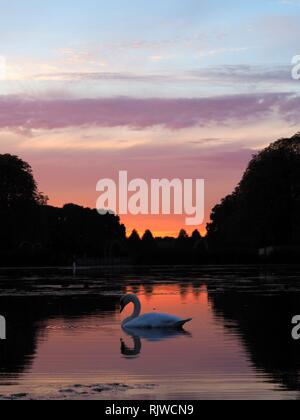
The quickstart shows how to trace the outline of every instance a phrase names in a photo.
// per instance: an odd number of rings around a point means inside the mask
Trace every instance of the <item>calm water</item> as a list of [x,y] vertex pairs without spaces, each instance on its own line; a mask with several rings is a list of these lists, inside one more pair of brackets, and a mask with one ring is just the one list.
[[[70,271],[46,270],[0,271],[0,314],[7,318],[7,341],[0,341],[0,395],[5,396],[22,393],[39,398],[108,398],[210,399],[263,398],[282,399],[299,398],[300,344],[291,339],[291,318],[300,312],[300,268],[284,267],[265,268],[207,267],[201,269],[181,268],[101,271],[79,271],[74,277]],[[154,311],[171,313],[184,317],[193,317],[193,322],[187,325],[184,333],[176,334],[149,331],[131,337],[120,328],[119,297],[128,291],[138,294],[142,302],[143,312]],[[130,307],[122,317],[129,315]]]

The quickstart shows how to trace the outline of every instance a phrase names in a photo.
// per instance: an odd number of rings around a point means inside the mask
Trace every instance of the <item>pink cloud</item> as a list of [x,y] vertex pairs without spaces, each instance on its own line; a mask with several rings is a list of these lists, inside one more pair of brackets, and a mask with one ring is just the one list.
[[275,93],[271,94],[261,94],[226,96],[210,98],[184,99],[139,99],[124,97],[119,98],[39,100],[35,99],[25,99],[15,96],[0,96],[0,129],[28,130],[37,129],[52,129],[83,126],[113,127],[126,126],[142,129],[159,125],[172,129],[178,129],[196,126],[204,126],[211,123],[220,124],[225,124],[229,122],[241,123],[261,119],[274,115],[278,118],[282,118],[290,122],[297,123],[300,119],[299,111],[300,97],[293,94],[287,94]]

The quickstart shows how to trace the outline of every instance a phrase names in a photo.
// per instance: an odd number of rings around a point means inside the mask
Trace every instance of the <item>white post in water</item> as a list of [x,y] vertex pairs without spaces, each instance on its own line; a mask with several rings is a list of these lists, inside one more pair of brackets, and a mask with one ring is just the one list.
[[0,316],[0,340],[6,340],[6,319],[2,316]]
[[75,276],[77,271],[77,265],[75,261],[73,263],[73,276]]

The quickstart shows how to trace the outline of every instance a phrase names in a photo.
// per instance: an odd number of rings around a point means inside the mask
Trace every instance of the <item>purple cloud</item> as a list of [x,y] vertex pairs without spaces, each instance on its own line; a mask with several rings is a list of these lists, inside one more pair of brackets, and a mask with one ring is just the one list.
[[64,99],[54,100],[24,99],[14,96],[0,96],[0,128],[5,129],[31,130],[36,129],[53,129],[71,127],[87,126],[109,127],[126,126],[143,129],[155,126],[162,126],[172,129],[179,129],[196,126],[203,126],[213,123],[217,124],[236,123],[236,124],[259,119],[274,115],[293,123],[299,123],[300,96],[287,93],[260,94],[227,96],[209,98],[185,99],[138,99],[125,97],[117,98],[82,99]]

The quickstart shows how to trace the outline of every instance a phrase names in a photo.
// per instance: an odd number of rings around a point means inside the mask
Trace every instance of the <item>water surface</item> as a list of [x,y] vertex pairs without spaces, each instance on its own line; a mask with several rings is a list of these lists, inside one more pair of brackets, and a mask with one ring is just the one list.
[[[182,399],[294,399],[299,397],[300,343],[291,339],[291,318],[300,312],[300,268],[283,266],[265,268],[253,267],[158,268],[133,270],[128,269],[80,270],[74,276],[71,270],[0,270],[0,314],[7,318],[7,341],[0,341],[0,395],[11,398],[47,398]],[[155,311],[170,313],[186,318],[192,317],[193,321],[180,333],[149,331],[134,333],[125,332],[120,328],[119,299],[123,293],[137,293],[141,300],[143,312]],[[121,317],[128,316],[132,308],[129,307]]]

